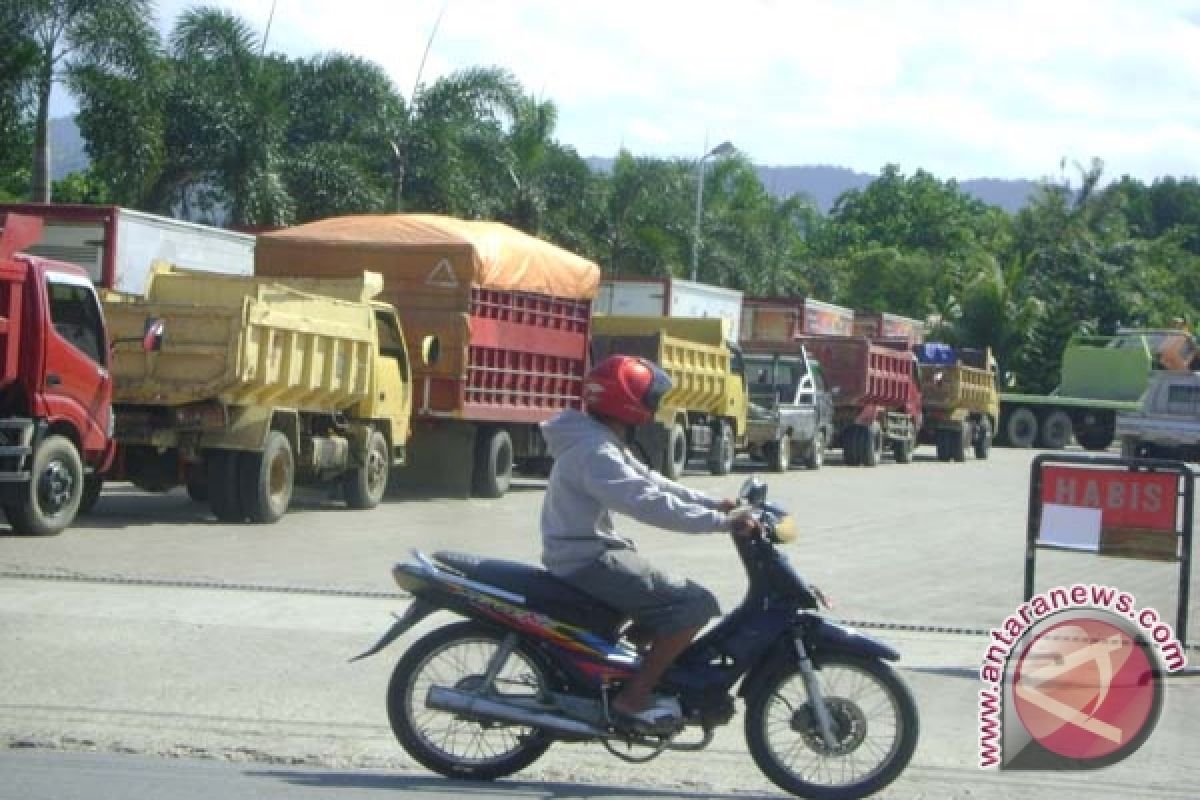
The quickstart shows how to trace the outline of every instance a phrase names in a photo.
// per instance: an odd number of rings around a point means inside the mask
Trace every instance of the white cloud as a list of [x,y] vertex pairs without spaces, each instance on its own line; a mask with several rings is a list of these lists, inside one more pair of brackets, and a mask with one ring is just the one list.
[[[911,170],[921,165],[945,177],[1034,177],[1056,170],[1059,158],[1104,158],[1115,175],[1118,169],[1149,180],[1157,174],[1200,174],[1200,19],[1195,2],[1123,0],[980,0],[976,2],[857,0],[700,0],[691,3],[644,0],[279,0],[269,47],[297,56],[335,49],[354,53],[383,65],[405,97],[411,93],[424,47],[440,10],[446,8],[422,79],[431,81],[458,68],[491,63],[511,69],[528,91],[554,100],[560,108],[558,137],[586,155],[613,155],[622,145],[638,153],[696,157],[707,143],[730,139],[758,163],[838,163],[870,172],[891,161]],[[235,10],[261,31],[272,0],[207,0]],[[187,0],[159,0],[163,16],[172,19]]]

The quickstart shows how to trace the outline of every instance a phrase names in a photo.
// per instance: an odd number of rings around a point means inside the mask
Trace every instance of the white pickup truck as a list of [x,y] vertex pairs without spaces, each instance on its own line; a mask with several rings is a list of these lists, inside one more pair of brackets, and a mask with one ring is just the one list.
[[1141,401],[1141,408],[1137,411],[1123,411],[1118,414],[1116,422],[1116,434],[1122,444],[1122,457],[1171,458],[1195,462],[1200,460],[1200,373],[1188,371],[1160,371],[1155,373]]

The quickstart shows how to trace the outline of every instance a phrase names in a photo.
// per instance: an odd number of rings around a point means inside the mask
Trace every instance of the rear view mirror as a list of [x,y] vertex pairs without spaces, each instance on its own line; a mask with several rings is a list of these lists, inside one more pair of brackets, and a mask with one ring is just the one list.
[[743,500],[750,505],[754,506],[758,506],[765,502],[767,494],[767,484],[756,476],[752,476],[744,482],[739,493],[739,499]]
[[165,334],[165,321],[160,318],[150,318],[146,320],[142,342],[142,350],[147,353],[161,351]]

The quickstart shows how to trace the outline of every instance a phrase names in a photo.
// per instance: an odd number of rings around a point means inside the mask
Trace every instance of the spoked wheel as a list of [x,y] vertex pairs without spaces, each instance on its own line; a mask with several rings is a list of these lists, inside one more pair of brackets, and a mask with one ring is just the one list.
[[[430,687],[439,686],[468,691],[479,688],[502,639],[501,635],[473,622],[463,622],[436,630],[415,643],[397,664],[389,685],[387,701],[389,719],[395,735],[408,754],[427,768],[453,779],[488,780],[506,776],[529,766],[547,750],[552,741],[541,729],[496,723],[482,723],[428,707],[426,700]],[[548,689],[546,673],[532,653],[522,646],[515,648],[496,677],[493,698],[526,700],[540,696]]]
[[915,749],[918,735],[918,719],[913,696],[887,663],[841,654],[826,655],[817,674],[837,741],[831,748],[822,735],[802,677],[797,668],[781,669],[765,680],[748,702],[744,732],[754,760],[767,777],[784,790],[803,797],[824,800],[850,800],[873,794],[894,781],[907,765]]

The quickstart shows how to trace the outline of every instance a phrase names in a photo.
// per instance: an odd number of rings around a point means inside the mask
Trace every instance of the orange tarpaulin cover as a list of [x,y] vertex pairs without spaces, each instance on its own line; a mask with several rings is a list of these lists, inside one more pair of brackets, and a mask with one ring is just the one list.
[[491,289],[523,291],[574,299],[594,299],[601,274],[597,264],[547,242],[497,222],[465,220],[430,214],[396,214],[336,217],[259,236],[256,252],[256,273],[265,275],[314,274],[331,275],[364,268],[384,273],[386,280],[422,283],[431,288],[458,289],[473,285]]

